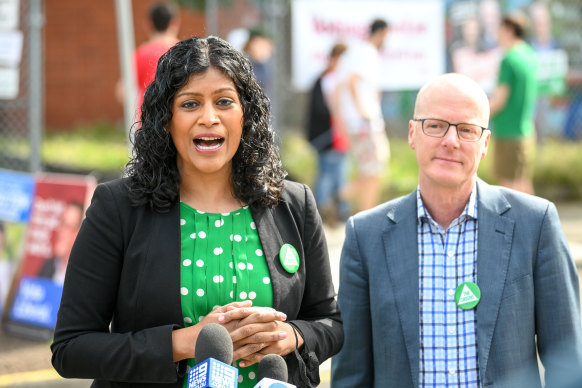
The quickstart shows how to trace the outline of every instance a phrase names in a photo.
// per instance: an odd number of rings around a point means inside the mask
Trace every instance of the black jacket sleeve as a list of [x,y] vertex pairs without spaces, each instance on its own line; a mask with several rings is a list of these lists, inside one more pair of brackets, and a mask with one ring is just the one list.
[[[129,247],[138,235],[133,233],[138,219],[132,216],[129,204],[118,189],[121,184],[119,180],[117,185],[98,185],[86,216],[73,247],[68,265],[52,348],[52,364],[60,375],[67,377],[97,379],[96,386],[110,386],[106,381],[141,383],[154,383],[158,386],[178,386],[179,374],[184,372],[173,362],[172,347],[172,331],[178,326],[165,316],[166,323],[147,327],[131,328],[116,324],[115,320],[124,315],[140,316],[134,310],[128,309],[127,305],[136,305],[139,296],[131,294],[130,287],[136,295],[140,290],[121,281],[127,278],[139,278],[140,268],[127,258],[131,251]],[[142,321],[148,321],[147,315],[154,314],[145,312]]]

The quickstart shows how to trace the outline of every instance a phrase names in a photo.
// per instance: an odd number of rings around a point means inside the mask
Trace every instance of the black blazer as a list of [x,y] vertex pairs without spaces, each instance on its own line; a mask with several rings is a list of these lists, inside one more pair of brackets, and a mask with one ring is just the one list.
[[[179,202],[175,202],[167,213],[156,212],[145,206],[137,207],[130,204],[124,178],[97,187],[70,256],[52,348],[52,365],[64,377],[95,379],[92,387],[181,387],[186,366],[185,360],[177,364],[173,362],[171,331],[183,326],[180,292],[180,243]],[[303,335],[305,344],[301,355],[292,353],[286,357],[291,381],[299,387],[319,384],[318,363],[338,352],[343,342],[343,329],[333,287],[325,238],[312,193],[307,186],[287,181],[280,204],[274,208],[251,208],[269,268],[273,290],[273,307],[284,313]],[[300,269],[294,274],[287,273],[280,264],[279,249],[283,243],[293,244],[300,256]],[[302,382],[299,375],[312,378]]]

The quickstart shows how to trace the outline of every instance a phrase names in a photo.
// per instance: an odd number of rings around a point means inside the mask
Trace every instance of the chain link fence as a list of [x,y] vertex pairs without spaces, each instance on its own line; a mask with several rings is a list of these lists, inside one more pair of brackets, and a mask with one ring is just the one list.
[[[0,66],[0,150],[0,168],[21,171],[36,172],[40,170],[40,153],[42,110],[42,62],[41,51],[42,37],[41,33],[42,21],[41,0],[2,1],[0,34],[4,35],[4,43],[14,48]],[[21,45],[18,36],[22,36]],[[8,56],[11,63],[7,63]]]

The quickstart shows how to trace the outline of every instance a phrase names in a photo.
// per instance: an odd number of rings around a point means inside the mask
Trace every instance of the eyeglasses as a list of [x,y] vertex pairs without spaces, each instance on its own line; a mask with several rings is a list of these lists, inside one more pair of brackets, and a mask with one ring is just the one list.
[[420,121],[422,124],[422,129],[424,134],[431,137],[441,138],[445,136],[451,126],[455,126],[456,128],[457,134],[460,140],[468,142],[476,142],[481,138],[483,133],[487,128],[472,124],[464,123],[452,124],[444,120],[436,119],[426,118],[424,119],[413,119],[413,121]]

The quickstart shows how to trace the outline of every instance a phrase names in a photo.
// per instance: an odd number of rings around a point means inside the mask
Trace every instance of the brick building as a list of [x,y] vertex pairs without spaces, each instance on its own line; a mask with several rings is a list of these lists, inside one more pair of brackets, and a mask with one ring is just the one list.
[[[44,0],[45,21],[43,30],[44,38],[45,123],[48,130],[66,130],[77,125],[98,122],[121,122],[123,118],[123,107],[115,98],[115,86],[120,77],[119,54],[114,0],[99,1],[81,0]],[[248,0],[236,0],[231,6],[219,11],[219,35],[223,37],[233,28],[252,26],[260,20],[259,11]],[[179,39],[205,35],[205,14],[188,9],[180,9],[181,23]],[[151,5],[160,0],[132,0],[134,24],[135,42],[136,47],[148,39],[147,21],[147,13]]]
[[[123,106],[115,99],[115,86],[120,76],[119,52],[114,1],[61,0],[44,2],[45,21],[44,28],[44,38],[45,116],[45,124],[51,130],[67,129],[80,124],[98,122],[120,122],[123,116]],[[134,29],[136,46],[147,40],[146,18],[148,9],[155,0],[138,0],[133,2]],[[181,10],[181,21],[180,38],[204,34],[204,15],[187,10]]]

